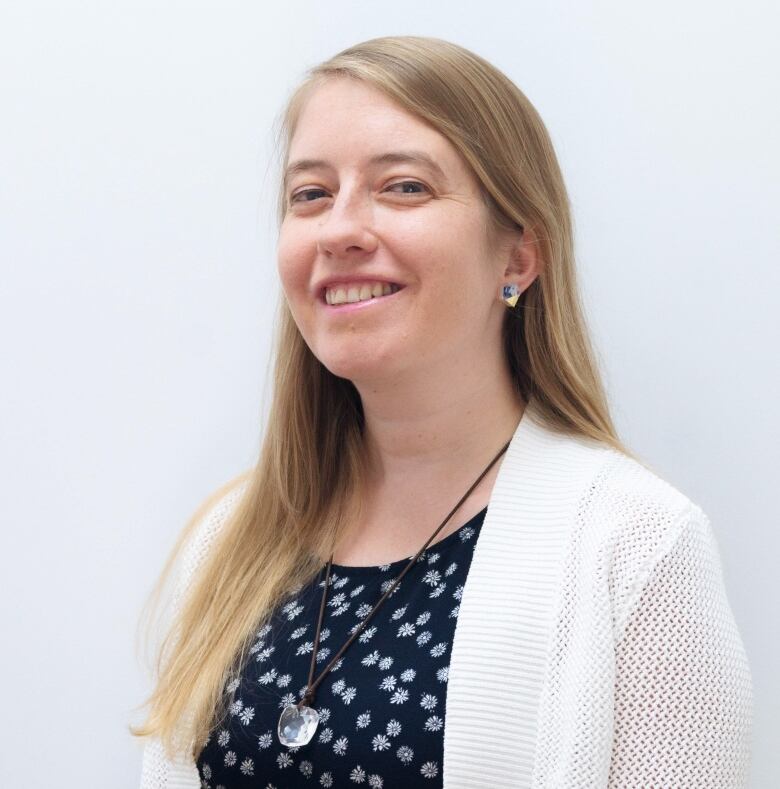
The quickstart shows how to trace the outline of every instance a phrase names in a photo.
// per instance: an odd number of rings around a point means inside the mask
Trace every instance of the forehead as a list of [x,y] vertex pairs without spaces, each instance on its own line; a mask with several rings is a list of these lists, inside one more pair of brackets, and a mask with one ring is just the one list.
[[457,151],[445,137],[423,120],[413,115],[378,90],[357,80],[342,78],[335,78],[315,87],[305,101],[291,140],[287,165],[294,165],[304,160],[319,160],[328,162],[333,166],[364,166],[386,163],[394,160],[386,154],[394,152],[414,152],[430,158],[446,174],[455,177],[466,175],[467,168]]

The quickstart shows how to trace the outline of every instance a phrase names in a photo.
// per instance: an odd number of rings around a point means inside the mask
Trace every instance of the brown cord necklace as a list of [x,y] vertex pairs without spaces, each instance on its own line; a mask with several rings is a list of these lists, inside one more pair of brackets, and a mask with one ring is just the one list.
[[405,575],[439,532],[493,466],[509,447],[511,439],[501,449],[432,534],[391,585],[357,628],[315,680],[313,679],[331,572],[333,555],[328,560],[307,686],[304,695],[297,704],[288,704],[281,713],[278,724],[277,731],[280,742],[287,747],[299,747],[310,743],[320,721],[318,712],[310,706],[313,702],[316,689],[337,661],[360,634],[376,612],[395,589]]

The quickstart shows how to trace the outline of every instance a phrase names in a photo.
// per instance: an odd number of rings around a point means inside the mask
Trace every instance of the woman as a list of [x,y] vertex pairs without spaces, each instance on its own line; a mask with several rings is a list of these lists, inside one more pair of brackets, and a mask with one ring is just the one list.
[[571,220],[565,187],[547,132],[530,102],[507,77],[470,51],[438,39],[393,36],[358,44],[312,70],[285,110],[278,267],[283,289],[272,412],[257,466],[213,495],[196,514],[174,552],[184,556],[148,719],[135,733],[146,736],[143,787],[445,786],[450,787],[745,787],[753,700],[749,668],[723,585],[719,555],[708,518],[699,507],[631,455],[617,439],[583,320],[575,279]]

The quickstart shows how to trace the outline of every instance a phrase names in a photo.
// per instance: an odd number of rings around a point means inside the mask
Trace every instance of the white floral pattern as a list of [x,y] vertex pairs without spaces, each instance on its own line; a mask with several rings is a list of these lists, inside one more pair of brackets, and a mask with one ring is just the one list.
[[[269,623],[258,630],[242,672],[226,683],[227,720],[221,720],[207,740],[196,762],[203,789],[235,789],[247,787],[340,787],[355,784],[381,789],[402,784],[405,789],[442,786],[443,743],[450,648],[473,551],[486,513],[486,508],[466,524],[425,551],[390,596],[397,599],[382,605],[316,689],[314,705],[320,715],[315,737],[305,746],[290,749],[280,744],[276,732],[280,710],[304,696],[314,645],[314,638],[324,582],[324,571],[306,587],[296,589]],[[333,566],[314,677],[364,621],[407,563],[408,559],[372,567]]]

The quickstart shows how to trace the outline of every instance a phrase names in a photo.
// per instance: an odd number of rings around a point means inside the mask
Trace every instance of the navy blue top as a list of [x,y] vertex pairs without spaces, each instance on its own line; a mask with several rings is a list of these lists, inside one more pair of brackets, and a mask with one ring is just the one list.
[[[441,787],[446,694],[451,648],[463,588],[487,507],[453,533],[429,546],[320,684],[312,703],[321,719],[312,740],[305,746],[290,749],[278,741],[277,724],[282,708],[301,699],[306,688],[326,569],[283,604],[258,634],[245,668],[225,688],[233,699],[228,720],[212,732],[196,762],[202,785],[211,789],[284,789],[295,787],[345,787],[354,784],[376,787]],[[411,556],[388,565],[360,567],[333,565],[315,670],[315,680],[407,564]]]

